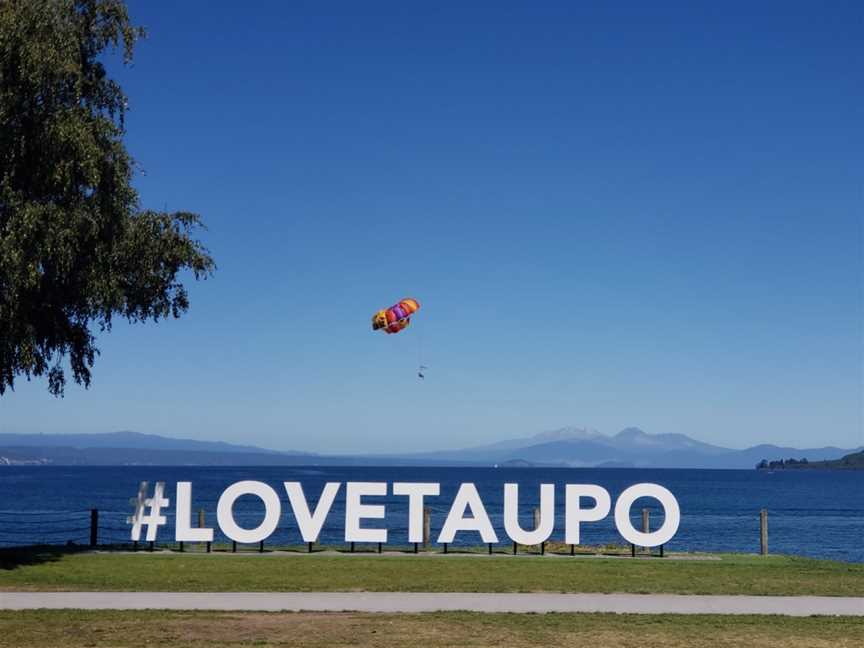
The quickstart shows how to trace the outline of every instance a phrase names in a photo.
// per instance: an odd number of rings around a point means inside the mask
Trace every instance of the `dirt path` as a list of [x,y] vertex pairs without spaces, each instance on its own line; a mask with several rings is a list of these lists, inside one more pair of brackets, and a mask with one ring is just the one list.
[[0,609],[149,609],[247,611],[340,611],[403,613],[455,611],[538,613],[551,612],[604,612],[650,614],[674,613],[683,614],[773,614],[791,616],[829,615],[864,616],[864,598],[853,597],[783,596],[751,596],[636,594],[475,593],[402,593],[380,592],[235,593],[85,592],[0,592]]

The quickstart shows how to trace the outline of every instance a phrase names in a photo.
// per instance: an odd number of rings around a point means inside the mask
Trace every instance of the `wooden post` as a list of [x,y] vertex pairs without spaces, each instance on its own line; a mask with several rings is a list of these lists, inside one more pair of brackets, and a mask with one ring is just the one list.
[[90,522],[90,547],[96,547],[98,543],[98,509],[93,508],[95,509],[91,509]]
[[642,512],[642,531],[646,534],[650,532],[650,514],[649,509],[643,507]]
[[768,514],[767,509],[762,509],[760,512],[760,549],[761,555],[768,555]]
[[[203,508],[198,510],[198,528],[205,528],[205,511]],[[206,552],[209,553],[211,552],[211,544],[209,541],[205,543],[206,545]]]
[[428,507],[424,507],[423,516],[423,543],[424,549],[428,547],[430,542],[431,536],[431,512]]
[[[535,507],[534,512],[534,530],[538,529],[540,526],[541,515],[539,507]],[[540,548],[541,550],[541,555],[545,555],[545,542],[541,542]]]

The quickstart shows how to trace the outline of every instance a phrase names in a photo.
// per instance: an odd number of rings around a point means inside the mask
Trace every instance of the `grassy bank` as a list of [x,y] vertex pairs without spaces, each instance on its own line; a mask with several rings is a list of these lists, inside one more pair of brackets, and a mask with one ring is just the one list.
[[31,648],[117,647],[176,645],[221,648],[232,646],[326,646],[381,647],[506,646],[514,648],[529,646],[560,646],[566,648],[618,648],[622,646],[650,646],[706,648],[712,646],[759,648],[838,648],[864,645],[864,618],[783,618],[779,617],[665,616],[573,614],[528,615],[449,613],[414,615],[244,613],[164,612],[156,616],[152,612],[18,611],[0,613],[0,647]]
[[406,591],[524,592],[539,591],[785,595],[827,595],[864,596],[864,565],[778,556],[721,555],[719,560],[700,560],[601,558],[482,556],[403,556],[272,554],[68,553],[53,549],[18,551],[0,551],[0,589],[30,590],[185,591]]

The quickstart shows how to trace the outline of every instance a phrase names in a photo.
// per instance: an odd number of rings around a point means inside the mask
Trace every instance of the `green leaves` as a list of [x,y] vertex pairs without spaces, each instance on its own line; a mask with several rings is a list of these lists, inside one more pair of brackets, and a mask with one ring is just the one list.
[[91,328],[108,329],[115,315],[137,322],[181,315],[189,307],[188,296],[177,275],[189,269],[197,280],[212,274],[215,266],[206,249],[191,235],[201,224],[198,216],[187,212],[167,213],[141,210],[138,196],[131,183],[134,164],[122,141],[127,100],[119,85],[108,77],[98,57],[108,48],[121,48],[126,62],[131,61],[136,40],[145,34],[130,23],[125,5],[119,0],[6,0],[0,4],[0,395],[14,386],[15,376],[47,376],[50,393],[63,395],[66,360],[75,382],[89,386],[97,350]]

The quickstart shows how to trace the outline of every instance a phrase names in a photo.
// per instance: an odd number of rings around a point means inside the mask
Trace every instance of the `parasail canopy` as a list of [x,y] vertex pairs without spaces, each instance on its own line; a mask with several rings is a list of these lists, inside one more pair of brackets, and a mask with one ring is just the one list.
[[389,308],[380,310],[373,315],[372,320],[372,326],[373,330],[383,329],[386,333],[390,334],[397,333],[407,327],[410,322],[410,316],[420,308],[419,302],[412,298],[405,298]]

